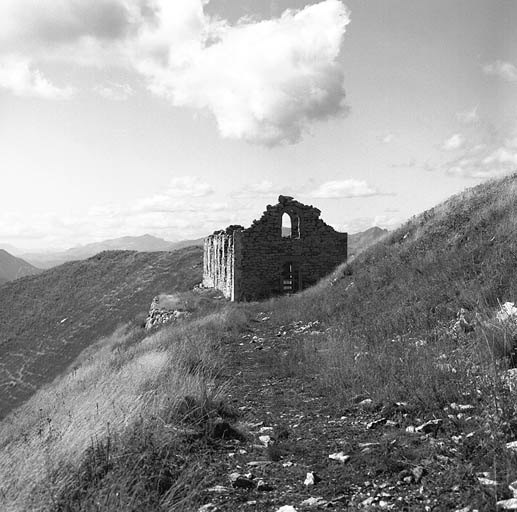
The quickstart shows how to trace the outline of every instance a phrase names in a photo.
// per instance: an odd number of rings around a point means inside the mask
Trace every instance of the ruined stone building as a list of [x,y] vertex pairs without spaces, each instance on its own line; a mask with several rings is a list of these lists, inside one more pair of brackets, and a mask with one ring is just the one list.
[[[230,226],[226,230],[218,231],[206,238],[204,246],[204,267],[203,286],[221,290],[225,296],[233,301],[256,300],[276,295],[293,293],[313,285],[321,278],[329,273],[347,258],[347,234],[337,232],[319,218],[321,211],[314,207],[302,204],[291,197],[280,196],[278,204],[273,206],[269,205],[259,220],[255,220],[249,228],[245,229],[241,226]],[[288,227],[282,228],[284,216],[288,221]]]

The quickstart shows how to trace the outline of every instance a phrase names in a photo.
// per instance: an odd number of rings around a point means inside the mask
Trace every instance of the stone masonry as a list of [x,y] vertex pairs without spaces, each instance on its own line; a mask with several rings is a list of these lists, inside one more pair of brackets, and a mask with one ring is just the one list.
[[[217,231],[205,239],[204,250],[204,264],[203,287],[220,289],[225,296],[233,301],[257,300],[277,295],[296,292],[315,284],[319,279],[328,274],[338,265],[347,260],[347,234],[337,232],[319,218],[321,212],[317,208],[303,204],[287,196],[280,196],[278,204],[268,206],[260,219],[254,221],[250,227],[245,229],[241,226],[230,226],[225,230]],[[285,214],[290,222],[290,229],[282,229],[282,219]]]

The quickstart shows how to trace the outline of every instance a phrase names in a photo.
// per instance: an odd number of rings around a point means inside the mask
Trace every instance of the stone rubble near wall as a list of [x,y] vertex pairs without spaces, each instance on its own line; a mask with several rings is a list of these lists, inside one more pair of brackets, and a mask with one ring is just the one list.
[[153,299],[145,324],[145,330],[149,330],[154,327],[182,319],[191,316],[189,312],[184,310],[176,309],[163,308],[161,304],[161,300],[164,296],[158,296]]
[[[310,286],[329,273],[338,265],[347,260],[347,234],[337,232],[319,218],[321,212],[317,208],[303,204],[287,196],[280,196],[277,206],[268,205],[261,218],[254,221],[250,227],[245,229],[240,226],[231,226],[224,231],[217,231],[205,240],[203,287],[220,289],[230,300],[256,300],[283,293],[283,268],[285,264],[291,264],[295,267],[300,290]],[[282,236],[282,216],[286,213],[292,218],[294,235],[292,238]]]

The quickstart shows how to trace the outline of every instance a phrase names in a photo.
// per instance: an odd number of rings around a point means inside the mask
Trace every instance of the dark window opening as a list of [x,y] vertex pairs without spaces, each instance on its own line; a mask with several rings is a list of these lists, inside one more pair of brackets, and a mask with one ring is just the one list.
[[282,215],[281,236],[284,238],[300,238],[300,220],[297,214],[290,214],[286,212]]
[[287,294],[291,294],[296,292],[301,289],[301,281],[300,270],[298,264],[291,262],[287,262],[283,264],[282,273],[282,289],[283,293]]

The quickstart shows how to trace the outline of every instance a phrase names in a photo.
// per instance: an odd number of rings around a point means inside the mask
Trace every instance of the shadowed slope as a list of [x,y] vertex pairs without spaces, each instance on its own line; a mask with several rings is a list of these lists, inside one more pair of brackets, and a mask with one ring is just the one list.
[[0,249],[0,285],[6,282],[30,275],[34,275],[42,271],[20,258],[15,257],[3,249]]
[[202,249],[194,247],[172,252],[141,253],[122,251],[105,252],[84,261],[68,263],[35,276],[18,280],[0,287],[0,419],[12,408],[27,398],[44,383],[51,381],[58,374],[88,345],[101,337],[112,333],[118,324],[125,323],[146,312],[153,297],[158,294],[189,290],[201,281],[202,265]]

